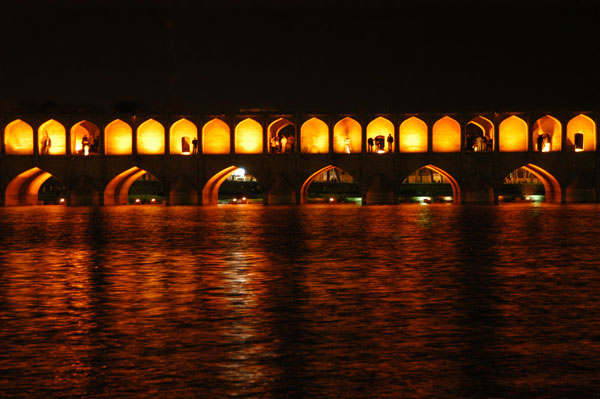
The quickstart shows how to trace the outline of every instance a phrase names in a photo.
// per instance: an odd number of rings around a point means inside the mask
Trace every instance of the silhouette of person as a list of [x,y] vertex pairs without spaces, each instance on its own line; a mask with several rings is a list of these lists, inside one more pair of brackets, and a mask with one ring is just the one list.
[[394,140],[391,134],[388,134],[387,140],[388,146],[388,152],[392,152],[393,150],[393,142]]
[[198,151],[198,141],[196,137],[194,137],[192,141],[192,154],[196,155]]
[[373,152],[374,141],[372,137],[369,137],[367,141],[368,143],[368,152],[371,153]]
[[84,155],[88,155],[89,153],[90,148],[89,144],[89,140],[86,134],[84,136],[82,139],[82,151]]
[[538,151],[542,151],[544,142],[544,136],[543,134],[539,134],[537,138],[537,149]]
[[41,143],[41,153],[42,155],[46,155],[49,154],[49,150],[51,146],[51,140],[47,132],[48,131],[45,131]]
[[290,135],[288,138],[288,143],[287,143],[290,149],[290,152],[293,153],[294,151],[294,142],[295,140],[294,135]]

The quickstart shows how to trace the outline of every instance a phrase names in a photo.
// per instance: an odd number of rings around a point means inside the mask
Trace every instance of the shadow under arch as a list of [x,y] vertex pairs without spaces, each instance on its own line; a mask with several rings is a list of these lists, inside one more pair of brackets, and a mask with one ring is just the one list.
[[452,201],[455,204],[461,204],[461,190],[459,185],[455,178],[450,174],[444,170],[432,164],[428,164],[418,168],[415,171],[425,168],[437,173],[445,178],[450,185],[452,189],[453,194]]
[[337,169],[341,170],[345,172],[342,168],[332,165],[328,165],[318,170],[312,174],[306,179],[302,185],[300,193],[300,204],[308,204],[308,191],[311,184],[317,177],[323,173],[327,172],[331,170]]
[[202,205],[218,205],[218,195],[221,184],[236,170],[240,168],[236,166],[231,166],[222,170],[209,179],[204,186],[202,192]]
[[5,206],[34,205],[39,205],[38,196],[40,187],[49,179],[54,176],[53,175],[37,167],[34,167],[16,176],[8,185],[5,192]]
[[533,164],[528,164],[521,167],[523,169],[532,174],[541,181],[544,186],[545,194],[545,202],[558,203],[562,202],[562,191],[559,183],[555,177],[545,170],[540,167]]
[[121,173],[116,176],[109,182],[104,191],[104,205],[124,205],[128,204],[128,199],[129,191],[133,183],[139,178],[149,172],[136,166],[135,166]]

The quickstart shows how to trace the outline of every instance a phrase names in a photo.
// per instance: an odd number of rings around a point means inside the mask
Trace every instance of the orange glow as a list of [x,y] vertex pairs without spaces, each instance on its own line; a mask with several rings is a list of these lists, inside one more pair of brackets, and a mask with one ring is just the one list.
[[24,205],[38,205],[38,195],[39,189],[44,182],[49,179],[52,175],[36,167],[35,167],[20,174],[11,181],[7,187],[5,194],[5,206]]
[[91,152],[98,153],[100,134],[97,126],[87,121],[81,121],[73,126],[71,129],[71,154],[76,155],[87,155]]
[[118,175],[110,181],[104,191],[104,205],[118,205],[122,204],[124,205],[128,204],[128,195],[131,185],[140,177],[146,173],[146,171],[134,166]]
[[66,131],[63,125],[56,121],[51,119],[40,126],[38,130],[39,146],[39,154],[44,155],[62,155],[66,154]]
[[19,119],[8,124],[5,129],[4,134],[4,139],[6,154],[9,155],[33,155],[33,129],[30,125]]
[[293,140],[295,140],[295,132],[287,137],[285,143],[278,141],[286,134],[279,134],[285,127],[290,126],[294,126],[293,123],[288,120],[283,118],[280,118],[270,123],[267,129],[268,135],[268,142],[269,152],[276,153],[281,153],[292,152],[292,148],[295,148],[295,142],[289,143],[290,137],[294,136]]
[[455,120],[447,116],[445,116],[439,120],[433,125],[432,134],[432,147],[433,152],[460,152],[461,134],[460,124]]
[[533,127],[533,133],[534,147],[536,151],[538,150],[537,145],[539,136],[542,136],[539,143],[543,143],[543,152],[554,151],[560,151],[561,147],[562,127],[559,121],[552,116],[546,115],[536,121]]
[[301,153],[329,153],[329,132],[327,124],[316,118],[312,118],[304,123],[301,128]]
[[522,168],[531,173],[536,177],[543,183],[545,190],[545,202],[561,202],[561,190],[560,185],[556,179],[550,173],[543,169],[533,164],[529,164],[522,167]]
[[[374,153],[392,152],[394,151],[393,144],[391,149],[389,148],[387,140],[388,136],[390,135],[394,136],[394,125],[387,119],[382,117],[378,117],[372,121],[367,125],[367,140],[372,138],[374,143],[373,150]],[[367,147],[367,152],[371,152],[370,151]]]
[[248,118],[238,123],[235,129],[235,154],[260,154],[263,150],[263,130],[261,125],[253,119]]
[[338,122],[334,127],[334,153],[361,153],[361,136],[362,128],[360,124],[352,118],[346,117]]
[[106,126],[105,131],[105,155],[131,155],[132,151],[132,129],[128,124],[118,119]]
[[202,131],[202,149],[204,154],[230,154],[230,128],[226,123],[219,119],[213,119],[204,125]]
[[202,195],[203,201],[202,200],[203,205],[214,205],[218,204],[218,195],[219,189],[222,183],[234,172],[240,168],[235,166],[231,166],[221,171],[208,180],[203,189]]
[[485,140],[477,146],[467,150],[480,151],[492,151],[494,148],[494,126],[492,122],[486,118],[481,116],[478,116],[472,120],[467,123],[472,124],[480,128],[483,133],[483,137]]
[[171,126],[170,131],[170,154],[180,154],[189,155],[193,150],[192,141],[198,137],[198,131],[196,126],[191,122],[186,119],[180,119]]
[[152,119],[150,119],[138,126],[137,133],[137,153],[143,155],[153,155],[164,154],[165,150],[165,130],[162,124]]
[[421,152],[427,152],[427,133],[428,129],[426,123],[415,117],[411,117],[403,122],[400,126],[399,135],[400,152],[412,152],[416,153]]
[[528,150],[528,131],[527,124],[520,118],[514,115],[505,119],[500,123],[499,130],[499,151],[506,152],[523,152]]
[[573,149],[575,145],[575,133],[583,133],[583,151],[596,151],[596,126],[593,120],[586,115],[580,114],[569,121],[567,125],[567,149]]

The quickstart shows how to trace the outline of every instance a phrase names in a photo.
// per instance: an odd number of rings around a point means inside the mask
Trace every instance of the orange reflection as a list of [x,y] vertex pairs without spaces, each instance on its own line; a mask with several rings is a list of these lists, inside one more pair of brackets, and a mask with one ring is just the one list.
[[4,131],[4,136],[5,150],[7,155],[33,155],[33,128],[25,122],[19,119],[17,119],[7,125]]

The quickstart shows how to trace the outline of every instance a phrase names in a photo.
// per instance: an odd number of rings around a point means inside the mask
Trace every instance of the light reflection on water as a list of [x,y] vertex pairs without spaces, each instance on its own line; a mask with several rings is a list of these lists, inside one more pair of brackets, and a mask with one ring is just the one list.
[[258,398],[539,397],[592,396],[599,391],[596,370],[600,357],[599,245],[600,225],[595,222],[600,209],[597,205],[566,206],[515,204],[498,206],[409,205],[366,207],[347,206],[134,207],[90,208],[40,207],[0,209],[0,345],[0,397],[254,397]]

